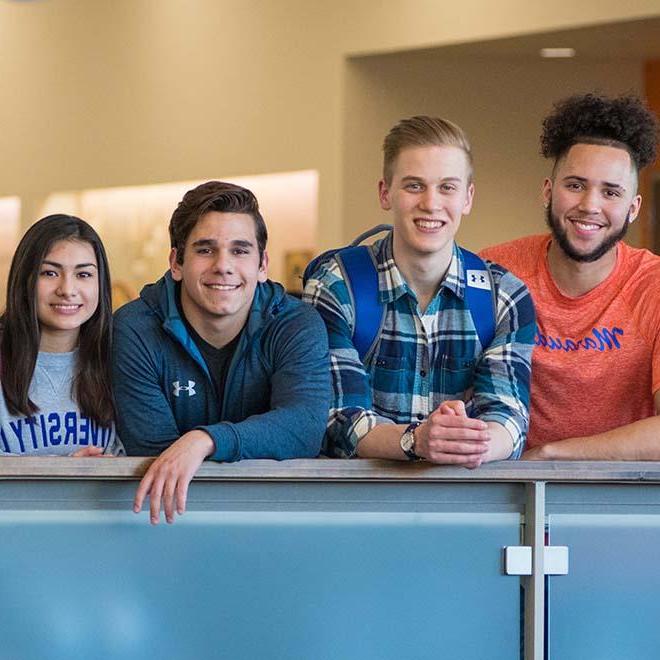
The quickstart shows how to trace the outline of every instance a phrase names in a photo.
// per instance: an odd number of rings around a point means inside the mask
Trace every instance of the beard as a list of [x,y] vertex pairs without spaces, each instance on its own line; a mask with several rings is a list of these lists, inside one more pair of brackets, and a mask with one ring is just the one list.
[[572,260],[583,263],[590,263],[598,260],[613,248],[618,242],[622,240],[628,231],[629,225],[630,211],[626,216],[625,221],[620,231],[605,238],[603,242],[593,250],[587,253],[578,252],[571,244],[567,236],[567,231],[561,227],[559,219],[553,214],[551,202],[546,211],[546,222],[551,231],[553,238],[557,243],[563,252]]

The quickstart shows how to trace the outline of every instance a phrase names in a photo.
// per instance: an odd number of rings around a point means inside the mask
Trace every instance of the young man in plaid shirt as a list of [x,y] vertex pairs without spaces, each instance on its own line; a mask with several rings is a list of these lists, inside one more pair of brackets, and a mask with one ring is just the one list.
[[349,288],[336,256],[322,263],[306,284],[304,298],[318,309],[326,323],[330,342],[334,396],[324,446],[329,455],[425,460],[474,468],[482,463],[521,455],[528,424],[530,364],[535,326],[533,305],[526,287],[508,271],[487,262],[494,291],[495,337],[483,347],[465,296],[467,282],[463,254],[453,241],[463,216],[470,212],[474,193],[470,144],[462,130],[449,121],[420,116],[400,121],[385,137],[383,178],[379,181],[379,205],[392,215],[393,231],[370,247],[377,265],[379,299],[386,309],[377,344],[361,360],[353,342],[355,312]]

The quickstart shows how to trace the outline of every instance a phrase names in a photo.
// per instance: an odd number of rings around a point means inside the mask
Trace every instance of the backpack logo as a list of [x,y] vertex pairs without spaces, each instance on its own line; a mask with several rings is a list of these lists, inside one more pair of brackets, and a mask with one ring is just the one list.
[[491,290],[490,278],[487,270],[474,270],[468,269],[466,272],[466,284],[471,287],[486,290]]
[[183,391],[187,392],[189,397],[193,397],[196,393],[194,388],[195,386],[195,382],[191,380],[188,380],[188,386],[182,386],[179,381],[175,381],[172,383],[173,387],[173,392],[174,396],[179,397],[181,392]]

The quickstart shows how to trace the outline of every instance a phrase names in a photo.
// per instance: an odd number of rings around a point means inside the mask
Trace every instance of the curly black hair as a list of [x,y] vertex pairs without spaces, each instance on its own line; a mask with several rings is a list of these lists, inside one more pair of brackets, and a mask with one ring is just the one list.
[[576,143],[604,144],[623,147],[628,151],[638,170],[655,161],[658,138],[658,119],[636,95],[625,95],[615,98],[592,93],[569,97],[556,103],[552,113],[544,119],[541,140],[541,154],[547,158],[559,159]]

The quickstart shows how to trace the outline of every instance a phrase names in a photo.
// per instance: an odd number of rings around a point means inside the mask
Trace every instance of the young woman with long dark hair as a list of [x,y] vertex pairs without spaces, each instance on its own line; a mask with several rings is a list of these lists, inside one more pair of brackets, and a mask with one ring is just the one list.
[[0,404],[0,454],[94,456],[104,454],[121,454],[124,450],[116,436],[110,374],[110,359],[112,328],[111,288],[107,258],[99,236],[91,226],[77,217],[59,214],[45,217],[30,227],[21,240],[12,261],[8,280],[6,309],[0,320],[0,381],[3,389]]

